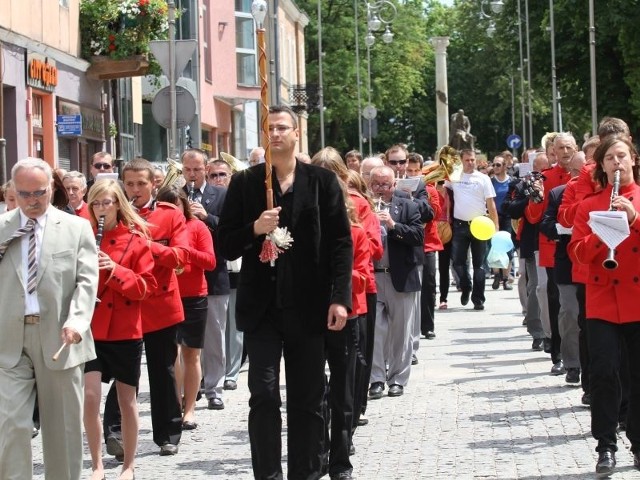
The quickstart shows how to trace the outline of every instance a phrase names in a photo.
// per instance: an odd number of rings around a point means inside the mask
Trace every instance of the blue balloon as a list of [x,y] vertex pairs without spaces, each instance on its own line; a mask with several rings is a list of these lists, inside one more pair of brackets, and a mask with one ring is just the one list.
[[513,249],[514,245],[509,232],[503,231],[499,231],[494,234],[491,238],[491,247],[496,251],[494,252],[506,253]]

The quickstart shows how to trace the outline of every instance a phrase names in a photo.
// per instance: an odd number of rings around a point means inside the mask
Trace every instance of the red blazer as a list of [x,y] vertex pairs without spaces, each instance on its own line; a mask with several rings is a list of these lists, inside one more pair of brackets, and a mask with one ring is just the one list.
[[212,236],[206,224],[198,219],[186,220],[186,227],[188,232],[190,249],[190,261],[185,267],[183,273],[177,276],[181,297],[200,297],[207,296],[208,291],[206,279],[204,273],[205,270],[214,270],[216,266],[216,261],[213,244]]
[[433,220],[425,224],[424,235],[424,252],[440,251],[444,249],[443,245],[437,233],[437,220],[441,213],[442,208],[440,202],[440,195],[433,184],[427,184],[426,188],[428,195],[429,201],[434,212]]
[[350,197],[355,206],[358,219],[364,229],[369,241],[370,255],[370,262],[367,283],[367,289],[366,293],[377,293],[373,261],[381,259],[384,251],[384,249],[381,238],[381,231],[379,219],[372,210],[368,201],[357,192],[349,190]]
[[586,196],[600,190],[600,186],[593,179],[592,175],[595,168],[595,163],[583,166],[578,177],[572,178],[564,192],[563,199],[558,211],[557,219],[559,223],[568,228],[573,226],[575,215],[579,205]]
[[[567,183],[570,178],[570,173],[560,166],[558,165],[543,171],[545,178],[543,183],[544,187],[544,200],[540,203],[535,203],[530,201],[525,210],[525,215],[530,224],[536,224],[540,222],[548,205],[548,197],[551,190],[556,187]],[[540,231],[539,236],[539,266],[544,267],[553,267],[555,262],[555,252],[556,242],[550,239]]]
[[96,303],[91,326],[94,339],[101,341],[131,340],[142,338],[142,327],[141,310],[142,300],[156,288],[156,281],[152,274],[154,262],[147,240],[120,223],[114,229],[104,232],[101,248],[118,265],[110,272],[101,269],[99,274],[98,297],[100,301]]
[[[638,268],[640,245],[640,217],[630,227],[630,235],[616,249],[615,258],[619,265],[617,269],[606,270],[601,264],[608,254],[608,248],[591,230],[587,223],[590,211],[601,211],[609,209],[612,186],[608,185],[605,189],[586,198],[579,206],[576,214],[572,239],[568,247],[568,252],[573,262],[588,265],[589,273],[586,283],[586,318],[599,319],[615,323],[626,323],[640,321],[640,314],[634,306],[640,296],[640,272]],[[620,194],[629,199],[633,204],[636,210],[640,212],[640,187],[634,183],[620,188]]]
[[152,240],[150,246],[155,264],[153,271],[157,284],[156,290],[142,303],[142,320],[143,334],[163,329],[181,322],[185,319],[175,270],[184,268],[189,262],[189,237],[184,216],[175,205],[163,202],[156,202],[153,209],[141,209],[139,213],[147,220]]
[[83,201],[81,206],[80,208],[75,210],[76,215],[86,219],[90,221],[90,216],[89,207],[87,203]]
[[368,237],[364,229],[359,225],[351,225],[351,233],[353,244],[353,253],[354,259],[352,273],[352,315],[365,315],[367,311],[366,295],[367,285],[369,281],[369,265],[371,262],[371,257]]

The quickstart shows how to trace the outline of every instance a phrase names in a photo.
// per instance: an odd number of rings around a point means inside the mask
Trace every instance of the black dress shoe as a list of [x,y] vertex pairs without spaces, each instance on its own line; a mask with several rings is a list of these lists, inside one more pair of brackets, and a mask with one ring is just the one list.
[[461,303],[464,307],[465,306],[468,304],[470,297],[471,291],[469,290],[463,290],[461,296]]
[[384,389],[384,383],[380,382],[375,382],[371,384],[369,391],[369,399],[378,399],[382,398]]
[[565,369],[562,360],[561,360],[553,364],[550,373],[551,375],[556,376],[561,375],[565,373]]
[[195,430],[198,426],[199,425],[195,422],[191,421],[183,421],[182,426],[182,430]]
[[581,399],[581,401],[582,405],[589,406],[590,406],[591,402],[591,397],[589,393],[584,393]]
[[107,454],[115,456],[118,461],[122,461],[124,458],[124,452],[122,438],[114,433],[112,433],[107,436],[106,441],[106,448]]
[[237,388],[237,382],[233,380],[227,380],[224,382],[223,389],[226,390],[236,390]]
[[482,304],[474,304],[474,310],[478,310],[479,311],[484,310],[484,305]]
[[551,353],[552,347],[552,343],[550,338],[545,337],[543,340],[543,348],[545,353]]
[[494,290],[498,290],[499,286],[500,286],[501,276],[497,274],[494,277],[492,285],[492,289]]
[[596,466],[596,474],[597,478],[604,478],[609,476],[613,473],[616,463],[615,452],[608,450],[603,451],[599,452],[598,460]]
[[435,332],[431,331],[428,331],[426,335],[427,340],[428,339],[432,339],[436,338],[436,336]]
[[565,379],[566,383],[573,384],[577,386],[576,384],[579,384],[580,380],[580,369],[578,368],[567,368],[566,370],[566,374]]
[[178,447],[177,445],[166,442],[160,448],[160,456],[167,456],[176,455],[178,452]]
[[225,408],[223,401],[221,398],[215,397],[217,398],[212,398],[208,400],[208,407],[206,407],[210,410],[221,410]]
[[416,355],[414,354],[412,354],[411,365],[416,365],[420,362],[419,361]]
[[390,386],[388,392],[388,396],[393,397],[397,397],[403,395],[403,386],[395,384]]
[[352,480],[352,474],[349,472],[341,472],[339,473],[330,475],[330,480]]
[[638,452],[634,452],[633,455],[634,462],[634,466],[636,469],[640,469],[640,453]]
[[532,350],[537,351],[542,351],[543,349],[543,339],[534,339],[532,343]]

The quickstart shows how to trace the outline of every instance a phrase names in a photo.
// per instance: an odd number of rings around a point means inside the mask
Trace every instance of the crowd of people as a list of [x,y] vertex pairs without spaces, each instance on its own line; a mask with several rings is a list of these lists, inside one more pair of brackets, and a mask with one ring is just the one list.
[[[637,153],[625,122],[605,117],[596,136],[586,140],[580,149],[571,133],[547,133],[540,148],[525,150],[519,163],[508,150],[481,166],[473,149],[459,151],[457,176],[444,161],[431,165],[401,144],[391,145],[384,153],[366,158],[354,150],[344,155],[328,146],[309,158],[299,157],[297,116],[287,107],[273,106],[269,112],[271,172],[267,168],[264,148],[252,150],[248,169],[236,171],[236,166],[192,148],[182,153],[179,175],[170,175],[140,157],[130,161],[115,175],[112,157],[104,151],[93,156],[89,181],[81,172],[53,170],[45,161],[30,158],[17,161],[2,192],[6,213],[0,216],[0,276],[7,281],[0,294],[4,326],[0,351],[0,479],[31,478],[30,440],[41,424],[46,478],[79,480],[82,468],[82,426],[89,446],[93,480],[104,479],[102,445],[122,462],[120,480],[134,479],[139,426],[137,395],[144,351],[149,381],[153,439],[162,455],[177,455],[182,433],[199,428],[195,404],[204,395],[209,410],[225,409],[224,391],[236,389],[242,363],[248,360],[249,428],[253,474],[258,479],[282,479],[281,359],[286,373],[288,478],[351,479],[357,429],[367,424],[367,402],[405,394],[421,339],[436,339],[436,311],[448,309],[450,285],[458,288],[461,306],[484,311],[486,281],[494,270],[492,288],[510,290],[515,276],[526,327],[532,339],[531,350],[550,353],[552,375],[564,375],[566,384],[583,386],[582,403],[591,407],[592,434],[597,441],[597,474],[603,477],[615,471],[616,429],[626,429],[637,469],[640,465],[636,352],[640,352],[640,321],[629,307],[640,284],[633,262],[640,247],[640,177]],[[515,243],[507,265],[487,265],[491,242],[476,237],[471,222],[486,216],[497,231],[509,232]],[[618,245],[607,244],[591,218],[593,211],[615,211],[618,225],[628,226],[628,234]],[[112,382],[101,419],[102,384]],[[64,442],[53,434],[64,430]]]

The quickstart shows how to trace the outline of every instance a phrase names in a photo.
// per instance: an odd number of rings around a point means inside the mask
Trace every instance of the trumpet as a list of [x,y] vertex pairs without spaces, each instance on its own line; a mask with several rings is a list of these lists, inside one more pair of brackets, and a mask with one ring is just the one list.
[[97,225],[96,242],[97,250],[100,251],[100,247],[102,242],[104,230],[105,219],[105,215],[100,215]]
[[[611,194],[610,202],[610,206],[609,210],[614,212],[613,202],[614,198],[619,195],[620,181],[620,170],[616,170],[614,173],[613,186]],[[603,268],[611,270],[618,268],[618,263],[615,259],[615,249],[610,248],[607,255],[606,259],[602,263]]]

